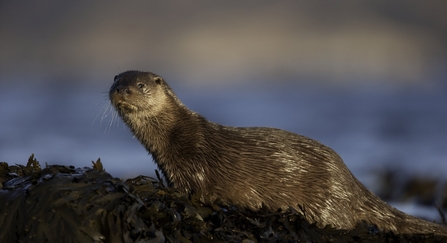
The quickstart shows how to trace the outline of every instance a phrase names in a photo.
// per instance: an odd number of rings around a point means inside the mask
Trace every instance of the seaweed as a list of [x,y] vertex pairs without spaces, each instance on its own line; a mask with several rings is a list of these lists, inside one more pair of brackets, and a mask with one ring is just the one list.
[[92,167],[76,168],[72,166],[47,165],[42,169],[39,163],[32,154],[26,165],[9,165],[4,162],[0,162],[0,239],[4,242],[178,242],[186,243],[193,242],[379,242],[447,242],[447,238],[434,235],[396,235],[392,233],[379,231],[374,225],[361,224],[351,230],[338,230],[330,227],[320,228],[306,221],[298,210],[290,209],[284,212],[252,211],[230,206],[225,206],[218,203],[203,204],[198,194],[186,195],[172,188],[166,187],[160,177],[156,178],[141,176],[124,181],[113,177],[105,171],[99,158]]

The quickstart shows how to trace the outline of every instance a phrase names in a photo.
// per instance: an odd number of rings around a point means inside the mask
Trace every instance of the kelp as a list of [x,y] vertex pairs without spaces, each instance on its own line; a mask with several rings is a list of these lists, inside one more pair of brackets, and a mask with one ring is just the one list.
[[161,179],[142,176],[124,181],[105,172],[103,165],[99,159],[91,167],[77,168],[72,166],[48,165],[42,168],[32,154],[26,165],[9,165],[4,162],[0,163],[0,238],[2,242],[179,242],[183,243],[196,242],[242,242],[246,243],[257,242],[447,242],[445,237],[430,235],[398,235],[380,231],[373,225],[361,224],[353,230],[338,230],[328,227],[322,229],[306,221],[299,212],[292,209],[285,212],[251,211],[229,206],[218,205],[220,203],[203,204],[198,195],[186,195],[172,188],[166,187]]

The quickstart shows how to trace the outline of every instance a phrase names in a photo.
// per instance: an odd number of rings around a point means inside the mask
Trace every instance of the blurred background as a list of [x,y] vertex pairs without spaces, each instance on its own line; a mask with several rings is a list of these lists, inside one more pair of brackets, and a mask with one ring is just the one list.
[[[367,187],[376,192],[385,185],[378,175],[396,170],[399,175],[432,178],[446,185],[447,171],[447,30],[447,1],[320,1],[135,1],[131,3],[119,1],[0,1],[0,161],[24,164],[32,152],[41,163],[73,165],[79,167],[90,166],[92,161],[100,157],[107,171],[116,177],[127,178],[142,174],[153,175],[155,167],[152,159],[119,119],[110,119],[114,116],[109,103],[107,93],[115,75],[130,69],[155,72],[165,78],[183,102],[190,108],[212,121],[231,126],[262,126],[275,127],[302,134],[320,141],[337,151],[351,170]],[[410,201],[392,204],[405,212],[433,219],[439,217],[433,206],[418,206]],[[436,187],[435,193],[442,194],[442,187]]]

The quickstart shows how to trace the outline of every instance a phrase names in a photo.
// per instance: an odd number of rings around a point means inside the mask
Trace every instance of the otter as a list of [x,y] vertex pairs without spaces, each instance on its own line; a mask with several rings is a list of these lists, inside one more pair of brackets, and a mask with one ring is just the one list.
[[122,119],[151,155],[166,179],[169,185],[187,193],[200,193],[201,198],[208,203],[218,199],[221,203],[257,211],[262,208],[273,211],[293,208],[301,212],[307,220],[321,227],[329,226],[339,229],[352,229],[361,223],[374,224],[381,230],[402,234],[418,233],[425,234],[431,233],[447,235],[447,227],[411,216],[394,208],[377,197],[355,178],[338,154],[323,144],[307,137],[279,129],[262,127],[233,127],[220,125],[209,121],[199,114],[188,109],[179,99],[163,78],[151,72],[127,71],[116,76],[109,92],[110,101]]

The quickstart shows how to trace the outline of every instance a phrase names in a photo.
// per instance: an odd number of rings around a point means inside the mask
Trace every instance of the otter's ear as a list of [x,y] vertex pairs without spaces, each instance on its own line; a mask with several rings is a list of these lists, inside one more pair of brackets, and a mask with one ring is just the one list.
[[155,77],[154,80],[156,84],[161,84],[162,82],[162,78],[160,77]]

